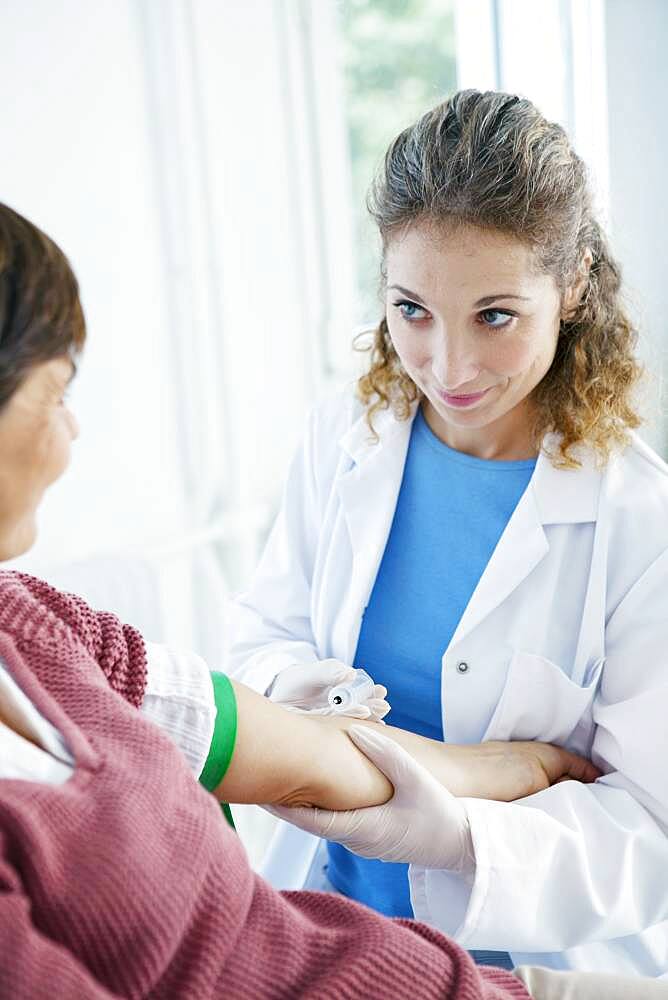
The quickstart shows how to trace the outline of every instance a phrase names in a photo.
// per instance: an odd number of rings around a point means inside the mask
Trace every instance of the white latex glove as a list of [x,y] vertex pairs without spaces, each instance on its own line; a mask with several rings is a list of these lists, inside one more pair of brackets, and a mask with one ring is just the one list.
[[474,853],[466,810],[462,802],[451,794],[401,747],[388,738],[368,727],[352,726],[348,734],[357,747],[387,776],[394,788],[394,796],[384,805],[351,811],[333,812],[312,808],[265,807],[272,813],[317,836],[340,843],[358,855],[393,862],[406,862],[429,868],[447,869],[463,874],[472,874],[475,868]]
[[380,685],[375,685],[373,693],[364,703],[350,705],[346,709],[328,704],[328,691],[333,687],[353,679],[355,675],[354,669],[336,659],[326,659],[312,664],[296,665],[285,668],[277,675],[267,693],[271,701],[277,703],[290,710],[320,715],[344,715],[349,717],[379,722],[390,711],[390,705],[385,699],[388,690]]
[[534,1000],[662,1000],[668,999],[668,982],[639,976],[631,977],[614,974],[576,971],[560,971],[534,966],[522,966],[514,970],[514,974],[523,981]]

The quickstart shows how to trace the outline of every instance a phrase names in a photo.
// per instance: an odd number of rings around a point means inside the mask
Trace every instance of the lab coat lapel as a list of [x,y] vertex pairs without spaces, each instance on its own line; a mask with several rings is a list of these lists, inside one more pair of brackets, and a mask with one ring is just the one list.
[[534,492],[530,484],[521,498],[496,547],[461,618],[452,640],[451,646],[460,641],[511,594],[548,552],[549,546],[537,509]]
[[346,619],[351,623],[347,643],[348,660],[352,659],[357,643],[361,618],[376,577],[391,527],[401,484],[413,420],[396,420],[388,410],[374,417],[374,424],[380,440],[375,442],[363,416],[342,440],[341,445],[354,461],[352,467],[339,478],[337,486],[352,549],[352,570],[346,598]]
[[[516,589],[548,553],[549,543],[544,525],[596,521],[601,479],[601,474],[595,467],[593,456],[583,448],[579,455],[583,466],[574,470],[557,469],[552,464],[545,450],[541,450],[532,479],[514,511],[466,608],[451,642],[451,646],[463,639]],[[556,437],[550,434],[544,444],[548,451],[555,447]]]

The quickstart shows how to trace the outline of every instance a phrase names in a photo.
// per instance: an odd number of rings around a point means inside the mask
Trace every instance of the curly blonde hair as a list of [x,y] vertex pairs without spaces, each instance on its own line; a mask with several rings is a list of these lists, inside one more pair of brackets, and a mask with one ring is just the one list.
[[[441,103],[396,137],[391,144],[369,194],[368,207],[380,231],[384,252],[394,232],[419,220],[489,228],[512,235],[531,247],[538,266],[554,276],[562,297],[575,278],[588,250],[592,257],[585,288],[576,309],[561,323],[555,356],[550,369],[533,392],[533,439],[539,449],[547,432],[558,432],[557,451],[549,456],[557,467],[574,468],[580,464],[572,449],[582,443],[593,447],[601,462],[607,461],[612,447],[626,443],[628,430],[641,424],[632,397],[643,370],[635,358],[636,333],[621,304],[620,268],[609,252],[604,233],[594,217],[585,165],[573,150],[563,128],[546,120],[529,100],[501,93],[466,90]],[[358,381],[358,394],[367,408],[367,421],[373,431],[373,415],[390,406],[398,419],[407,419],[421,393],[400,363],[383,317],[373,336],[369,369]]]

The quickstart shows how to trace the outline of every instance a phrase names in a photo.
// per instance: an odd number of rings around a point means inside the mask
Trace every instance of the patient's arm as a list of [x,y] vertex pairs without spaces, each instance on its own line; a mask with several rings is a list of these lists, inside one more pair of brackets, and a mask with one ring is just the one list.
[[[334,810],[358,808],[385,803],[393,793],[391,784],[346,736],[351,725],[377,725],[343,717],[323,717],[289,712],[240,683],[232,681],[237,699],[237,740],[231,764],[215,794],[221,801],[287,805],[313,805]],[[381,732],[400,743],[453,794],[509,801],[531,794],[567,777],[591,782],[600,773],[588,762],[560,748],[536,742],[492,742],[470,746],[455,746],[431,740],[385,725]]]
[[385,803],[393,793],[391,784],[348,738],[344,727],[322,724],[325,719],[288,711],[236,681],[232,681],[237,703],[237,734],[234,753],[225,777],[214,793],[222,801],[237,803],[280,804],[288,806],[315,805],[332,809],[345,809]]

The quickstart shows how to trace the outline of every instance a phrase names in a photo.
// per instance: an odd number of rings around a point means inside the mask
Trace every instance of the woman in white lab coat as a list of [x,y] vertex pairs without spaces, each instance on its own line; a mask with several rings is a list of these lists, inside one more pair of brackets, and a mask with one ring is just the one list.
[[[330,845],[327,874],[334,888],[397,916],[412,911],[475,952],[495,951],[494,960],[571,968],[668,976],[668,469],[637,437],[635,336],[620,304],[620,274],[592,212],[585,169],[559,126],[547,122],[529,101],[501,94],[467,91],[436,107],[392,142],[372,193],[371,207],[382,237],[385,314],[375,334],[369,370],[356,389],[315,409],[289,474],[283,505],[254,580],[232,609],[231,671],[284,705],[319,706],[339,667],[331,660],[365,669],[389,690],[390,722],[455,744],[520,739],[551,741],[589,755],[604,775],[592,786],[568,780],[515,803],[461,799],[461,819],[447,812],[435,786],[419,783],[380,737],[363,748],[395,784],[389,805],[348,815],[293,811],[292,820],[345,846]],[[387,861],[412,863],[408,873]]]

